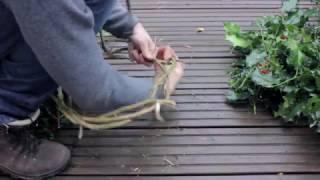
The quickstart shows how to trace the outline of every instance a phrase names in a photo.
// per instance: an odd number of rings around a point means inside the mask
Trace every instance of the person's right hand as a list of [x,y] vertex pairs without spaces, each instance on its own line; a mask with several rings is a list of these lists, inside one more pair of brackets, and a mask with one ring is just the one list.
[[156,45],[150,36],[141,23],[139,23],[134,27],[133,31],[133,35],[128,39],[130,39],[129,46],[128,45],[130,59],[139,64],[143,64],[149,66],[151,66],[153,62],[152,62],[155,58],[156,57],[157,47]]
[[[183,77],[184,71],[184,64],[181,62],[177,61],[176,67],[174,71],[169,75],[169,78],[167,84],[164,86],[166,86],[166,90],[169,94],[173,94],[175,90],[177,85],[182,77]],[[157,55],[157,59],[165,60],[169,60],[172,58],[174,58],[178,60],[178,58],[176,54],[172,48],[168,46],[164,46],[166,47],[159,47],[158,50]],[[164,73],[160,67],[158,66],[160,65],[155,64],[156,77],[159,76],[163,73]]]

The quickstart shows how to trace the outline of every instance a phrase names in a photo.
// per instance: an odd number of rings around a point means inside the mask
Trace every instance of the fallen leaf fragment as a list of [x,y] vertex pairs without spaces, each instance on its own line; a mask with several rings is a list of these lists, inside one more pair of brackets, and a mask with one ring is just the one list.
[[202,27],[198,27],[200,28],[197,28],[197,32],[204,32],[205,30],[206,29]]

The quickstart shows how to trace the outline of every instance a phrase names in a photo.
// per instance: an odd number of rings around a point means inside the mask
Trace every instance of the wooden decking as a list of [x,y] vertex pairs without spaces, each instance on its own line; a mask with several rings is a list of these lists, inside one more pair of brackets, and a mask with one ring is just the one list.
[[[320,179],[320,165],[320,137],[307,128],[295,127],[290,127],[273,118],[263,110],[259,110],[257,115],[251,114],[249,107],[232,107],[226,104],[224,95],[228,88],[226,72],[234,58],[230,51],[228,44],[224,39],[223,21],[234,21],[240,23],[244,29],[248,29],[251,23],[256,17],[279,12],[280,0],[263,1],[259,0],[201,0],[197,1],[185,0],[132,0],[133,13],[139,16],[152,35],[160,43],[172,45],[177,51],[179,56],[187,63],[185,77],[179,86],[175,98],[178,103],[177,111],[169,110],[165,113],[168,121],[164,123],[158,123],[148,118],[132,123],[127,128],[97,132],[86,131],[84,140],[78,141],[76,135],[77,129],[65,129],[60,134],[60,140],[71,147],[73,151],[73,159],[70,168],[57,179],[105,179],[124,180],[128,179],[139,180],[204,180],[215,179],[219,180],[262,179],[270,180],[281,179]],[[151,78],[153,74],[152,70],[141,66],[132,64],[125,59],[112,59],[108,61],[116,68],[132,76]],[[197,27],[202,27],[206,30],[200,34],[196,32]],[[123,46],[121,42],[112,42],[111,46]],[[300,6],[307,6],[311,4],[307,1],[303,1]]]
[[[230,51],[229,44],[224,40],[223,21],[232,21],[240,23],[244,29],[248,29],[251,23],[256,17],[270,14],[279,13],[281,0],[174,0],[131,0],[133,12],[140,17],[146,27],[159,43],[169,44],[175,48],[179,56],[187,64],[185,77],[180,84],[174,97],[178,103],[177,111],[168,110],[165,114],[168,122],[162,123],[155,122],[150,118],[142,119],[124,128],[99,132],[85,131],[83,140],[77,141],[77,129],[68,129],[62,130],[59,136],[60,141],[70,146],[73,152],[73,158],[70,168],[56,178],[68,180],[74,179],[117,180],[251,180],[316,180],[320,179],[320,135],[316,135],[313,131],[307,128],[285,125],[279,120],[274,119],[260,108],[255,116],[248,107],[232,107],[226,104],[224,95],[228,89],[226,72],[234,58]],[[110,59],[109,61],[116,68],[132,76],[152,78],[153,73],[151,69],[132,64],[127,59]],[[303,1],[300,6],[311,6],[310,1]],[[122,42],[112,42],[111,46],[122,46]],[[202,27],[206,30],[200,33],[196,32],[198,27]]]

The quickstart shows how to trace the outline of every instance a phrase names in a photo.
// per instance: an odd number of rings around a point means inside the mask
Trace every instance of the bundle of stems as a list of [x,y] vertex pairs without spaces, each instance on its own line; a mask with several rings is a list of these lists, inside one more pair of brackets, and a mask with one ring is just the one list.
[[[80,127],[79,132],[79,138],[82,138],[83,134],[83,127],[96,130],[103,129],[108,129],[113,128],[120,127],[130,122],[133,120],[151,112],[155,112],[155,118],[160,121],[164,121],[164,118],[160,115],[161,106],[163,105],[171,107],[175,107],[176,103],[170,96],[170,92],[168,91],[166,86],[169,79],[169,75],[174,71],[176,67],[177,59],[173,58],[169,60],[165,60],[155,59],[154,61],[155,65],[160,67],[161,73],[156,75],[154,79],[154,84],[149,96],[149,98],[135,104],[125,106],[108,113],[96,115],[87,115],[77,111],[72,107],[72,103],[68,103],[67,97],[65,98],[61,88],[59,89],[57,97],[53,97],[53,99],[57,105],[58,110],[64,115],[64,117]],[[157,96],[161,93],[165,94],[163,99],[158,99]]]

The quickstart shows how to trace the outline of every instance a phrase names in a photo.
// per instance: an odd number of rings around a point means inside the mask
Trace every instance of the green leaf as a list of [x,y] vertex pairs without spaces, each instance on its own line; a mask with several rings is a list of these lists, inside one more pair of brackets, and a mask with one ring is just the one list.
[[303,11],[300,10],[294,13],[289,16],[287,22],[286,20],[286,24],[290,24],[295,25],[304,24],[305,20],[303,23],[302,21],[304,17],[304,15]]
[[315,80],[315,84],[317,88],[317,90],[320,90],[320,70],[318,70],[314,73],[316,74],[313,76]]
[[295,86],[290,86],[288,85],[284,87],[282,91],[286,93],[292,93],[297,92],[299,88]]
[[305,56],[303,52],[299,49],[299,42],[294,39],[290,38],[287,43],[287,46],[290,50],[290,55],[287,60],[288,64],[289,64],[297,68],[299,68],[302,64],[304,60]]
[[240,34],[241,32],[240,26],[238,24],[229,22],[225,22],[224,24],[224,28],[226,32],[227,33],[236,34]]
[[247,92],[241,92],[229,91],[226,96],[227,100],[228,103],[235,104],[246,103],[248,101],[249,93]]
[[228,35],[227,33],[226,38],[226,40],[230,41],[233,45],[233,46],[238,47],[246,48],[250,46],[251,45],[251,41],[249,39],[243,38],[237,35],[232,35],[234,34]]
[[319,12],[319,8],[311,8],[304,11],[304,16],[308,17],[317,16]]
[[287,43],[287,47],[292,51],[297,51],[298,49],[298,43],[295,39],[291,38],[289,39],[288,39]]
[[288,121],[292,121],[297,117],[301,115],[304,105],[304,103],[302,102],[298,102],[296,101],[297,99],[295,95],[296,94],[290,94],[288,95],[283,97],[283,104],[282,102],[279,106],[278,112],[277,110],[273,115],[281,117]]
[[249,54],[251,55],[248,55],[246,59],[246,63],[248,67],[251,67],[257,64],[258,63],[263,61],[267,56],[266,52],[260,49],[255,49]]
[[273,77],[272,73],[271,72],[268,74],[261,74],[259,70],[257,68],[253,73],[251,78],[253,82],[254,82],[258,85],[268,88],[270,88],[274,86],[274,85],[279,83],[279,79]]
[[291,24],[296,25],[300,28],[304,26],[310,17],[313,16],[317,15],[318,11],[314,9],[309,9],[307,10],[300,10],[293,12],[291,12],[288,16],[288,20],[287,18],[286,24]]
[[290,56],[288,58],[288,64],[289,64],[295,67],[296,69],[301,68],[302,65],[304,60],[305,56],[303,52],[299,50],[295,51],[291,51],[290,53]]
[[245,34],[241,32],[240,27],[240,26],[234,23],[226,22],[224,24],[224,28],[226,32],[226,40],[230,41],[233,45],[233,46],[238,47],[247,48],[252,42],[247,35],[246,37]]
[[283,3],[282,10],[281,8],[282,12],[291,12],[296,9],[298,1],[299,0],[285,0]]
[[315,96],[311,98],[307,101],[305,109],[305,112],[311,113],[316,112],[320,109],[320,98],[319,96]]

